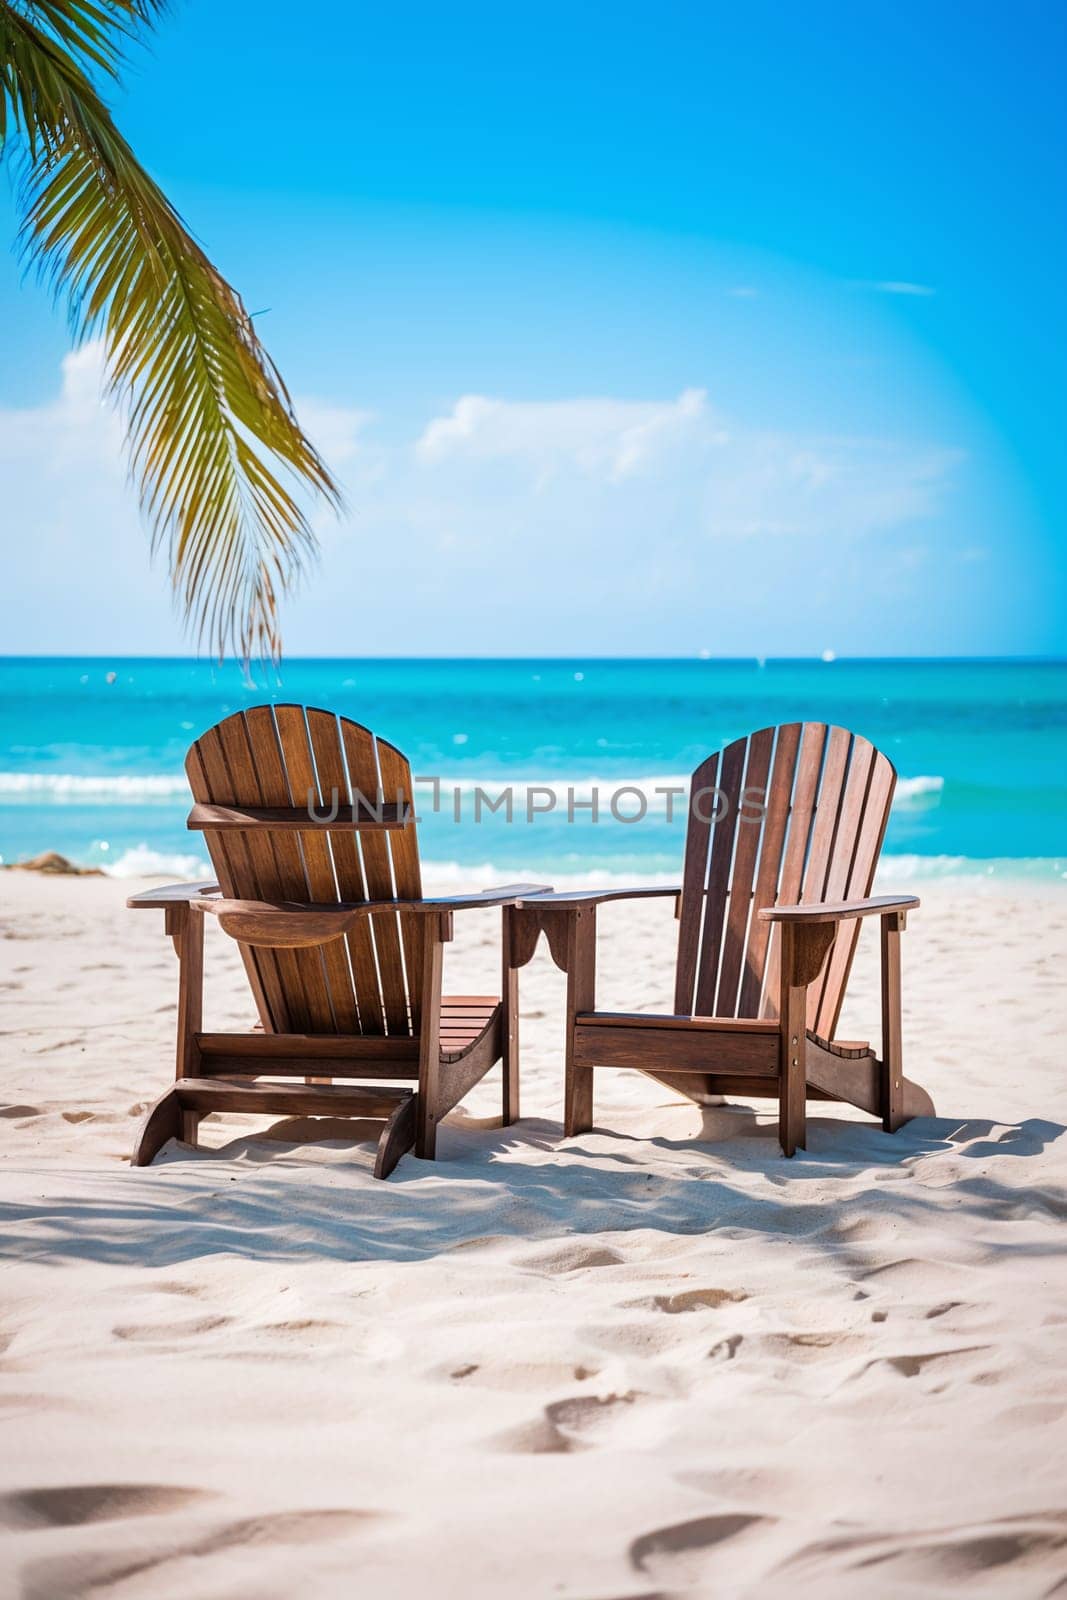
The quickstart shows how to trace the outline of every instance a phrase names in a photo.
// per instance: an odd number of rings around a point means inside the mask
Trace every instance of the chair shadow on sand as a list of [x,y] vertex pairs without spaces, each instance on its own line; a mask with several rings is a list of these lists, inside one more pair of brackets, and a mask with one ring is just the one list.
[[[503,1237],[539,1241],[649,1229],[671,1235],[727,1233],[732,1239],[751,1234],[798,1241],[862,1267],[863,1251],[851,1235],[857,1216],[863,1213],[904,1228],[936,1227],[944,1186],[911,1181],[927,1160],[1034,1156],[1067,1131],[1062,1125],[1038,1118],[1007,1125],[986,1120],[916,1119],[893,1136],[868,1123],[813,1116],[809,1151],[799,1159],[783,1159],[773,1126],[745,1105],[707,1108],[700,1132],[685,1137],[640,1139],[615,1131],[560,1141],[559,1123],[533,1117],[513,1126],[459,1114],[445,1126],[439,1165],[407,1157],[387,1184],[373,1183],[365,1158],[379,1134],[375,1122],[285,1120],[215,1148],[170,1147],[152,1173],[85,1169],[81,1185],[35,1204],[0,1206],[0,1259],[85,1260],[160,1268],[220,1253],[252,1260],[419,1260]],[[1011,1222],[1025,1209],[1060,1220],[1067,1212],[1062,1194],[1048,1186],[1011,1187],[985,1174],[965,1178],[954,1164],[949,1173],[959,1205],[978,1225]],[[305,1165],[306,1143],[313,1135],[316,1147],[359,1156],[358,1174],[334,1160]],[[843,1183],[841,1205],[803,1196],[813,1179]],[[1008,1238],[1004,1249],[1042,1253]],[[650,1168],[650,1149],[666,1159]]]

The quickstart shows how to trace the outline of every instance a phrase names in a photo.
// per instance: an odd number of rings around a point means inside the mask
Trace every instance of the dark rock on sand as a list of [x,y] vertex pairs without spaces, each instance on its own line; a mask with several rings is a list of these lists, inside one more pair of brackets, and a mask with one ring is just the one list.
[[58,875],[98,876],[104,875],[100,869],[80,867],[74,864],[57,852],[47,851],[27,860],[8,864],[11,869],[16,870],[35,871],[47,874]]

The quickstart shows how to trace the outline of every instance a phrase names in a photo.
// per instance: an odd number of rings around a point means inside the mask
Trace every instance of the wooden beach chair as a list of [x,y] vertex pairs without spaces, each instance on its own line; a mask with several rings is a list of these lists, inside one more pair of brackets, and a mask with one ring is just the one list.
[[[704,1105],[712,1096],[777,1097],[781,1146],[787,1156],[805,1144],[806,1101],[846,1101],[879,1117],[890,1132],[913,1116],[934,1114],[928,1094],[902,1075],[900,937],[915,896],[870,896],[896,781],[895,768],[867,740],[834,726],[796,723],[758,731],[710,757],[692,775],[682,884],[671,888],[551,894],[517,912],[515,958],[520,966],[529,960],[543,931],[557,965],[568,974],[564,1133],[571,1137],[592,1127],[594,1072],[606,1068],[637,1068]],[[596,1009],[596,910],[605,900],[673,894],[679,923],[674,1009],[667,1015],[601,1012]],[[835,1035],[862,918],[878,916],[881,927],[881,1056],[866,1042],[842,1042]]]
[[[229,717],[198,738],[185,765],[195,802],[187,824],[204,834],[218,882],[147,890],[127,902],[134,909],[162,909],[179,958],[176,1082],[151,1106],[139,1131],[132,1161],[145,1166],[171,1137],[195,1143],[198,1121],[211,1112],[383,1119],[374,1172],[384,1179],[407,1150],[433,1158],[437,1124],[498,1061],[503,1063],[503,1121],[510,1124],[519,1114],[516,973],[509,958],[510,910],[541,887],[518,885],[468,896],[423,899],[409,763],[396,748],[350,720],[296,705],[261,705]],[[502,996],[442,996],[442,956],[457,909],[503,907]],[[211,915],[239,946],[259,1016],[259,1028],[240,1033],[204,1032],[202,1015],[204,917]]]

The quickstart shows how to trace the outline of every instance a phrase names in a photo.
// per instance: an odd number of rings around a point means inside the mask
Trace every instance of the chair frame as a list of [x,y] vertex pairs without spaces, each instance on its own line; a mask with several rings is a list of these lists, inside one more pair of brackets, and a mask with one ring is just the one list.
[[[671,897],[680,915],[681,887],[548,894],[515,910],[513,940],[519,967],[531,961],[543,932],[554,963],[566,976],[565,1030],[564,1137],[573,1137],[592,1129],[594,1070],[606,1068],[638,1069],[704,1106],[712,1096],[777,1097],[779,1104],[779,1139],[786,1157],[805,1145],[807,1101],[845,1101],[880,1118],[886,1131],[894,1132],[913,1117],[935,1114],[927,1092],[902,1074],[900,940],[909,912],[921,903],[915,896],[886,896],[835,906],[777,907],[759,914],[783,925],[778,1018],[748,1019],[596,1011],[596,911],[604,902]],[[841,921],[878,915],[881,933],[882,1054],[879,1058],[869,1045],[825,1040],[804,1027],[809,986],[819,977]]]
[[[175,884],[145,891],[126,901],[131,910],[161,910],[179,962],[175,1080],[147,1111],[137,1136],[131,1164],[148,1165],[171,1137],[195,1145],[201,1117],[218,1110],[265,1114],[385,1118],[376,1153],[374,1176],[385,1179],[406,1150],[433,1160],[439,1123],[498,1061],[502,1063],[502,1120],[508,1126],[520,1116],[517,984],[512,917],[526,896],[546,892],[541,885],[517,885],[468,896],[321,906],[232,900],[222,896],[216,883]],[[412,1036],[206,1032],[203,1027],[204,928],[206,916],[214,916],[225,933],[246,947],[276,949],[312,948],[344,935],[356,919],[399,910],[418,915],[422,924],[421,1031]],[[502,997],[442,997],[443,949],[453,936],[453,913],[488,906],[502,909]],[[336,1078],[412,1079],[415,1089],[332,1082]],[[305,1082],[256,1081],[303,1078]]]
[[[516,960],[520,966],[531,960],[542,932],[556,964],[567,976],[564,1134],[571,1138],[592,1128],[594,1072],[606,1068],[639,1069],[704,1106],[724,1095],[777,1098],[780,1143],[786,1156],[805,1146],[807,1101],[844,1101],[878,1116],[888,1132],[935,1110],[927,1092],[902,1073],[901,937],[917,896],[870,894],[897,775],[889,760],[861,737],[831,725],[794,723],[756,731],[708,757],[692,776],[683,882],[674,886],[546,894],[515,912]],[[596,928],[598,907],[606,902],[672,896],[679,925],[674,1012],[662,1014],[599,1012],[596,1007]],[[878,916],[881,930],[881,1056],[869,1044],[839,1041],[835,1034],[860,922]],[[698,801],[713,790],[731,803],[717,816],[701,810]]]

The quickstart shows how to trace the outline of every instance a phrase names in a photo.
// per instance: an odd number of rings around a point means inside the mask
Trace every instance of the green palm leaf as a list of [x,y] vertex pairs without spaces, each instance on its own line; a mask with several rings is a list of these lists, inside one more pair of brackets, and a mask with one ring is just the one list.
[[278,605],[317,546],[299,496],[308,487],[339,506],[338,486],[299,426],[283,381],[260,342],[240,298],[213,266],[115,127],[89,73],[116,74],[126,42],[162,6],[146,0],[0,0],[0,152],[14,131],[26,147],[24,244],[29,255],[68,304],[77,336],[102,335],[109,385],[125,411],[131,465],[155,546],[166,549],[176,596],[199,642],[249,658],[280,654]]

